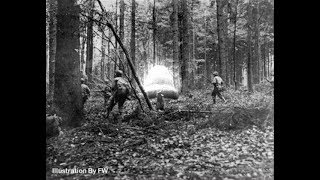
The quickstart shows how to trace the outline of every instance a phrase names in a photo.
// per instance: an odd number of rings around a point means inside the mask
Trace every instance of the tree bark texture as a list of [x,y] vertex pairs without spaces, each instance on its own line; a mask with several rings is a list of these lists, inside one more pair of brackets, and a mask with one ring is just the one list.
[[[111,57],[110,59],[111,55],[110,50],[111,52],[110,45],[110,41],[108,41],[108,53],[107,60],[108,58],[107,69],[107,74],[109,79],[112,79],[113,76],[112,69],[114,69],[112,65],[114,64],[111,59]],[[108,33],[109,31],[108,36],[110,40],[112,36],[112,33],[109,29]]]
[[82,112],[83,108],[82,103],[82,98],[80,82],[80,70],[79,66],[80,64],[79,53],[75,50],[78,49],[80,44],[79,39],[79,13],[80,7],[75,5],[75,0],[58,0],[57,23],[57,46],[56,50],[55,73],[54,100],[54,106],[57,111],[58,115],[63,118],[62,126],[74,127],[79,126],[83,119]]
[[[124,19],[125,5],[124,0],[120,0],[120,22],[119,26],[120,30],[120,38],[121,42],[124,42]],[[119,50],[120,59],[121,59],[119,63],[119,68],[124,72],[125,72],[125,64],[124,58],[123,51],[121,50]],[[124,64],[121,64],[120,62],[124,63]]]
[[153,7],[153,12],[152,16],[153,24],[153,60],[152,64],[155,65],[156,63],[156,13],[155,0],[152,2],[154,2]]
[[92,83],[92,79],[93,63],[93,20],[92,22],[93,17],[94,7],[94,2],[96,1],[90,1],[90,9],[88,21],[87,30],[87,43],[86,60],[86,74],[90,83]]
[[259,45],[260,34],[258,18],[259,12],[258,6],[258,2],[257,2],[253,5],[252,14],[253,18],[254,36],[254,49],[253,64],[252,62],[253,68],[253,82],[254,84],[258,84],[260,81],[260,43]]
[[[85,50],[86,42],[87,38],[85,37],[83,37],[82,40],[81,44],[80,59],[80,69],[82,73],[82,74],[86,74],[84,73],[85,71],[85,66],[84,68],[85,62]],[[84,33],[85,35],[86,31],[86,29]]]
[[46,0],[46,96],[48,96],[49,92],[49,27],[50,15],[49,11],[50,5],[49,0]]
[[107,50],[105,50],[107,38],[105,33],[104,32],[105,28],[104,26],[100,26],[102,27],[101,30],[101,34],[102,38],[101,39],[101,62],[100,66],[101,64],[100,68],[101,67],[100,72],[101,74],[100,73],[100,77],[104,82],[105,78],[105,61],[106,57],[105,52]]
[[[132,2],[131,19],[131,42],[130,40],[131,57],[133,65],[136,69],[138,63],[136,63],[135,53],[136,41],[135,43],[136,35],[135,37],[136,32],[135,27],[136,29],[135,22],[135,18],[136,4],[135,0],[131,0]],[[135,84],[132,85],[135,86]]]
[[188,58],[189,42],[189,35],[188,28],[189,24],[188,20],[189,16],[189,13],[187,5],[187,0],[183,0],[182,2],[181,0],[181,10],[182,14],[181,15],[182,19],[181,30],[181,37],[182,41],[181,48],[181,63],[180,61],[181,67],[180,71],[181,81],[181,92],[186,92],[188,88],[188,64],[189,60]]
[[49,24],[49,101],[52,101],[53,99],[54,92],[55,76],[55,69],[56,43],[57,23],[57,19],[56,15],[57,11],[57,0],[49,0],[50,7],[49,8],[50,13]]
[[251,30],[250,26],[252,25],[252,13],[251,0],[249,0],[247,22],[248,20],[247,25],[248,26],[247,41],[248,49],[247,54],[248,52],[247,61],[247,76],[248,90],[249,92],[253,92],[252,81],[252,61],[252,53],[251,34]]
[[[116,0],[116,4],[115,9],[116,9],[115,18],[115,32],[118,33],[118,0]],[[119,61],[117,56],[113,56],[115,57],[114,67],[114,71],[115,71],[120,68],[117,66],[119,65]],[[118,46],[117,46],[118,44],[116,38],[114,43],[115,45],[115,52],[118,52]]]
[[176,0],[172,0],[173,6],[173,42],[173,78],[175,87],[178,87],[178,80],[177,82],[178,76],[179,74],[177,73],[179,65],[179,37],[178,20],[178,1]]
[[220,75],[228,84],[227,79],[227,64],[228,60],[227,45],[226,37],[227,33],[227,17],[226,12],[227,6],[227,0],[216,0],[217,6],[217,25],[218,41],[219,61],[219,67]]
[[233,16],[234,20],[234,24],[233,41],[233,56],[234,66],[233,70],[234,74],[233,73],[233,78],[235,89],[236,90],[238,89],[238,85],[237,78],[236,79],[237,74],[236,69],[237,71],[236,53],[236,40],[237,24],[237,14],[238,0],[236,0],[235,7],[234,18]]

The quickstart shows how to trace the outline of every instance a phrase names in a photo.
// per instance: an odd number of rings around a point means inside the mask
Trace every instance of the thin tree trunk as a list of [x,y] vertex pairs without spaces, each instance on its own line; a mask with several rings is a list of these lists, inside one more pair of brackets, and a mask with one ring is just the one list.
[[186,92],[188,88],[188,61],[189,63],[188,54],[189,37],[188,28],[188,22],[189,14],[187,6],[187,0],[183,0],[185,1],[181,1],[182,18],[181,37],[182,41],[181,50],[181,67],[180,71],[181,79],[181,92]]
[[226,85],[228,85],[227,76],[227,67],[228,57],[226,45],[227,22],[226,23],[227,19],[226,14],[225,15],[224,10],[227,6],[227,0],[216,0],[217,4],[217,22],[218,40],[219,60],[219,69],[222,79],[224,79],[226,81]]
[[94,5],[94,1],[91,1],[90,4],[90,11],[88,20],[87,33],[87,40],[86,63],[86,75],[88,76],[88,80],[91,84],[93,80],[92,80],[93,62],[93,23],[92,18],[93,20]]
[[267,78],[269,78],[270,74],[270,56],[269,51],[270,53],[269,47],[269,43],[267,43],[266,48],[266,54],[267,58],[266,56],[267,62]]
[[[118,0],[116,0],[116,5],[115,10],[116,8],[115,19],[115,32],[118,33]],[[119,67],[118,68],[119,62],[119,61],[116,55],[114,55],[115,59],[114,66],[114,71],[116,71]],[[118,45],[116,38],[115,41],[115,52],[118,52],[118,50],[117,43]]]
[[252,75],[251,58],[251,50],[251,29],[250,27],[252,23],[251,18],[252,15],[251,0],[249,0],[248,11],[248,33],[247,37],[248,51],[247,69],[247,76],[248,90],[249,92],[253,92],[252,81]]
[[101,36],[102,36],[101,41],[101,64],[100,77],[104,82],[105,78],[105,52],[106,40],[106,36],[104,32],[105,28],[104,26],[101,26],[101,33],[102,31]]
[[79,65],[80,65],[79,53],[74,50],[79,48],[80,43],[79,40],[79,26],[80,22],[79,15],[80,7],[77,5],[75,5],[75,0],[71,0],[67,1],[63,0],[58,0],[57,23],[57,42],[55,68],[55,75],[54,98],[54,106],[57,113],[63,120],[62,126],[74,127],[79,126],[83,118],[82,109],[83,111],[81,90],[80,81],[80,77],[81,77]]
[[236,90],[238,89],[238,85],[236,77],[236,68],[237,70],[236,64],[237,66],[236,57],[236,39],[237,23],[237,11],[238,1],[240,0],[236,0],[235,8],[234,21],[234,27],[233,42],[233,53],[234,67],[233,72],[234,70],[234,75],[233,77],[235,89]]
[[[209,69],[208,71],[209,64],[208,62],[206,48],[207,50],[207,32],[206,34],[207,30],[207,18],[205,15],[204,19],[205,21],[204,25],[205,23],[205,29],[204,27],[205,34],[205,38],[204,42],[205,40],[204,51],[204,56],[205,62],[204,67],[205,73],[204,73],[206,77],[205,83],[206,81],[205,85],[209,84],[211,82],[208,82],[209,77],[210,79],[209,74]],[[206,12],[205,13],[206,15]]]
[[153,9],[153,13],[152,17],[153,21],[153,65],[157,64],[156,63],[156,13],[155,0],[154,0]]
[[178,81],[177,83],[178,74],[177,72],[179,64],[179,37],[178,20],[178,1],[176,0],[172,0],[173,6],[173,78],[175,87],[178,87]]
[[[194,15],[194,1],[190,2],[192,3],[191,7],[192,17],[191,15],[192,29],[192,43],[191,58],[191,62],[194,63],[195,59],[195,30]],[[195,81],[194,79],[195,75],[195,70],[193,67],[192,72],[192,78],[189,79],[192,81],[192,86],[194,89]],[[206,71],[209,72],[211,71]]]
[[49,92],[49,32],[50,10],[50,5],[49,0],[46,0],[46,96],[48,96]]
[[260,46],[259,42],[260,36],[260,31],[258,19],[259,12],[258,3],[260,2],[256,2],[253,8],[253,12],[252,13],[254,20],[254,35],[255,39],[254,44],[254,61],[253,66],[254,72],[253,70],[254,83],[258,84],[259,82],[260,84],[260,78],[261,74],[260,69]]
[[[136,26],[135,28],[135,13],[136,9],[135,5],[135,0],[132,0],[132,4],[131,17],[131,57],[133,65],[136,69],[137,69],[135,57],[135,32],[136,34],[135,30]],[[132,85],[135,86],[135,83]]]
[[264,42],[262,46],[261,47],[262,53],[263,67],[263,78],[264,80],[267,76],[266,69],[266,37],[264,37]]
[[48,98],[50,102],[53,100],[54,93],[55,79],[55,67],[56,51],[57,41],[56,43],[57,24],[57,19],[56,15],[57,11],[57,0],[51,0],[49,1],[50,5],[49,10],[50,10],[49,29],[49,96]]
[[[108,68],[107,72],[108,70],[108,79],[112,79],[112,72],[111,71],[112,69],[111,64],[112,66],[110,55],[111,55],[110,50],[110,41],[108,41],[108,58],[107,56],[108,61],[107,70]],[[112,35],[112,33],[109,29],[108,33],[109,31],[109,39],[111,39]]]
[[[84,74],[84,70],[85,66],[84,68],[85,61],[85,57],[84,59],[85,55],[85,51],[86,39],[88,38],[84,37],[82,39],[81,50],[80,55],[81,53],[80,58],[80,67],[81,67],[80,69],[82,73],[83,74]],[[86,29],[84,33],[84,34],[86,33]]]
[[242,82],[241,80],[243,75],[242,74],[242,66],[241,62],[243,62],[241,54],[241,49],[238,49],[238,51],[236,51],[236,61],[237,59],[236,64],[237,62],[236,68],[237,66],[236,71],[236,80],[238,88],[241,86]]
[[[121,42],[124,42],[124,19],[125,5],[124,0],[120,0],[120,25],[119,23],[120,27],[119,26],[120,30],[120,36]],[[123,71],[125,72],[125,64],[121,64],[120,62],[125,62],[124,59],[123,51],[119,50],[120,57],[119,68]]]

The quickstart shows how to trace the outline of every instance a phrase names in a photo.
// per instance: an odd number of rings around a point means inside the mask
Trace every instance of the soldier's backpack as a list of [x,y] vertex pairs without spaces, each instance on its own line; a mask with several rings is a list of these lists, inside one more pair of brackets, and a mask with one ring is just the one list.
[[225,88],[223,84],[223,80],[221,78],[219,79],[221,82],[218,81],[216,84],[216,86],[215,86],[219,92],[220,92],[225,90]]
[[217,86],[218,91],[224,91],[225,89],[225,88],[222,83],[218,83]]
[[117,95],[126,96],[130,95],[129,94],[129,84],[122,78],[117,78],[116,81],[116,89]]

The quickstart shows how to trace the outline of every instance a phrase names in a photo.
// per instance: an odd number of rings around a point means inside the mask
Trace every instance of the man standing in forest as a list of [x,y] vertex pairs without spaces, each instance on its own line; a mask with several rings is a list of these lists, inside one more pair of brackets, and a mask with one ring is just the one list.
[[214,71],[213,74],[214,78],[213,76],[213,82],[212,82],[214,86],[214,88],[212,92],[213,102],[214,105],[216,102],[216,96],[217,96],[225,102],[226,102],[225,98],[221,95],[221,92],[225,90],[224,89],[223,85],[224,83],[221,77],[219,76],[217,71]]
[[[107,118],[108,118],[110,113],[115,105],[118,104],[119,114],[121,116],[122,115],[123,107],[124,104],[129,95],[129,86],[127,81],[123,78],[122,77],[123,72],[121,70],[117,70],[115,73],[115,77],[111,87],[112,93],[112,95],[110,99],[109,100],[107,110]],[[121,117],[120,118],[119,124],[120,122],[121,124]]]
[[89,87],[85,84],[83,83],[85,83],[85,79],[83,78],[81,78],[81,83],[82,97],[82,104],[84,105],[87,100],[88,99],[90,95],[90,91]]

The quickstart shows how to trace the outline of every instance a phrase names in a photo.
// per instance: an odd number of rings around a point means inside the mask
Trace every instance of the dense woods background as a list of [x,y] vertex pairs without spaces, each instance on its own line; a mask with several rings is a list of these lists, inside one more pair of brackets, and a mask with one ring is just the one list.
[[[131,78],[131,74],[123,52],[116,41],[110,29],[104,24],[107,20],[112,24],[124,45],[128,49],[139,78],[143,82],[150,68],[155,65],[164,65],[173,71],[176,88],[182,91],[190,89],[203,88],[207,86],[212,72],[217,69],[228,86],[236,89],[243,86],[252,91],[252,85],[257,84],[273,75],[273,66],[274,62],[273,49],[273,1],[267,0],[194,0],[175,1],[171,0],[116,0],[100,1],[107,12],[103,12],[97,1],[81,0],[72,4],[79,21],[75,30],[77,35],[76,44],[72,47],[77,54],[72,60],[78,63],[81,75],[87,75],[89,83],[93,83],[93,79],[103,80],[107,79],[112,80],[114,69],[122,69]],[[49,97],[53,98],[55,73],[58,46],[57,19],[57,0],[47,0],[47,89]],[[61,23],[68,23],[66,20]]]
[[[46,0],[46,123],[47,142],[46,155],[46,165],[47,179],[91,179],[252,179],[273,179],[274,105],[273,101],[274,51],[274,0]],[[135,96],[126,100],[122,124],[116,125],[113,121],[117,120],[115,109],[107,119],[106,110],[101,91],[106,85],[106,81],[113,82],[115,70],[123,70],[125,78],[129,81]],[[156,65],[162,65],[168,69],[175,87],[179,93],[179,99],[165,98],[163,111],[155,111],[152,107],[156,104],[155,99],[149,101],[143,90]],[[222,93],[227,101],[223,103],[219,100],[213,105],[211,94],[213,88],[211,74],[217,70],[226,84],[226,90]],[[53,172],[53,168],[89,168],[108,168],[108,174],[69,174]],[[80,82],[82,77],[91,90],[91,94],[87,102],[83,105]]]

